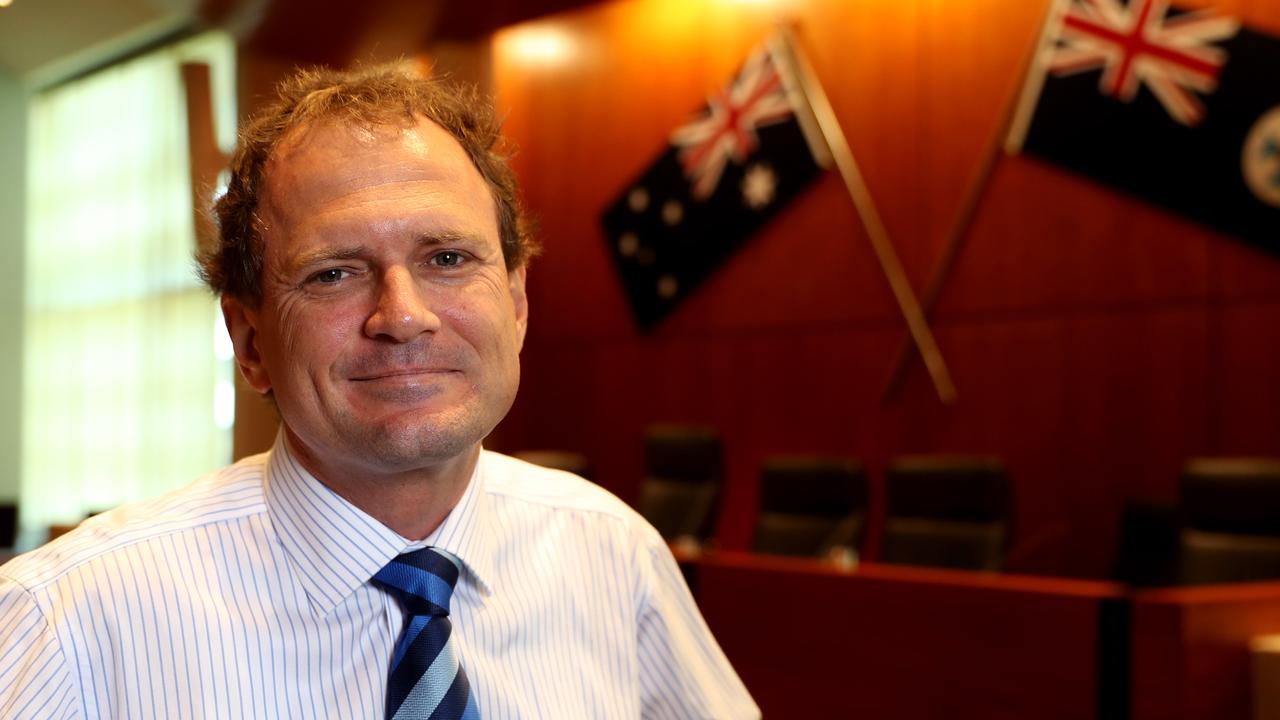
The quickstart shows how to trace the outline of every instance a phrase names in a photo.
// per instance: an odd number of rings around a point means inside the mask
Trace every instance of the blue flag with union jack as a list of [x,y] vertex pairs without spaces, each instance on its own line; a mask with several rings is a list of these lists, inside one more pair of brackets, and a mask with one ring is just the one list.
[[1280,39],[1245,27],[1235,18],[1212,11],[1184,12],[1164,0],[1060,0],[1052,7],[1009,140],[1009,150],[1021,151],[1091,177],[1239,237],[1272,252],[1280,253]]
[[648,329],[666,316],[757,230],[819,174],[827,152],[818,134],[782,39],[774,39],[753,52],[732,80],[709,97],[706,105],[686,123],[675,129],[658,159],[628,185],[603,214],[604,233],[638,325]]

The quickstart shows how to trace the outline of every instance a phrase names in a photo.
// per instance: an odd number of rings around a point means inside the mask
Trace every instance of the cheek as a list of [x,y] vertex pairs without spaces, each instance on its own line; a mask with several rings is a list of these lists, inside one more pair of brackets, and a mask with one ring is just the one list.
[[450,324],[473,346],[493,353],[514,345],[515,339],[514,309],[509,294],[500,293],[486,287],[473,292],[462,293],[440,313],[448,318]]
[[278,346],[281,351],[281,361],[287,360],[291,371],[314,375],[318,370],[323,373],[341,356],[343,349],[349,345],[353,336],[360,331],[359,313],[354,309],[335,304],[330,306],[299,305],[281,310],[280,317],[280,336]]

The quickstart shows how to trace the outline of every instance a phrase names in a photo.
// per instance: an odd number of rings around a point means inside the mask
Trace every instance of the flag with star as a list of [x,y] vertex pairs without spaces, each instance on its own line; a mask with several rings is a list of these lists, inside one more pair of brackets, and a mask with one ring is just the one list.
[[1073,170],[1239,237],[1269,251],[1280,253],[1280,72],[1280,39],[1244,26],[1237,19],[1214,11],[1184,12],[1162,0],[1058,0],[1052,8],[1007,147]]
[[637,323],[647,330],[668,314],[784,205],[799,194],[827,164],[829,155],[814,122],[784,41],[778,36],[753,51],[730,83],[710,95],[704,108],[672,132],[662,153],[604,212],[603,223],[607,240]]

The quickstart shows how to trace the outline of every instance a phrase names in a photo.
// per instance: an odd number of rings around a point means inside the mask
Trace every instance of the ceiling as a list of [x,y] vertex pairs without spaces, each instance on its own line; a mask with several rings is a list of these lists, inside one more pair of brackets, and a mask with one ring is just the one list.
[[0,8],[0,71],[33,88],[47,86],[184,31],[203,26],[217,26],[231,31],[244,45],[257,51],[300,61],[339,64],[372,48],[381,54],[414,52],[433,39],[467,39],[480,36],[497,28],[553,12],[590,4],[592,0],[337,0],[12,0],[12,5]]
[[0,71],[29,85],[37,87],[50,84],[190,26],[199,0],[12,0],[12,5],[0,8]]

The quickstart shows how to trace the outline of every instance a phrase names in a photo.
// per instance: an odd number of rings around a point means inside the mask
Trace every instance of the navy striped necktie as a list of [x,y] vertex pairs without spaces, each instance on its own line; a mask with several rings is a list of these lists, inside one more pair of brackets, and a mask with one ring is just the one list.
[[458,662],[449,615],[450,598],[459,575],[460,564],[457,558],[440,549],[426,548],[398,556],[376,573],[372,581],[397,599],[404,611],[404,626],[396,644],[388,679],[386,714],[387,720],[479,720],[479,714],[465,673]]

